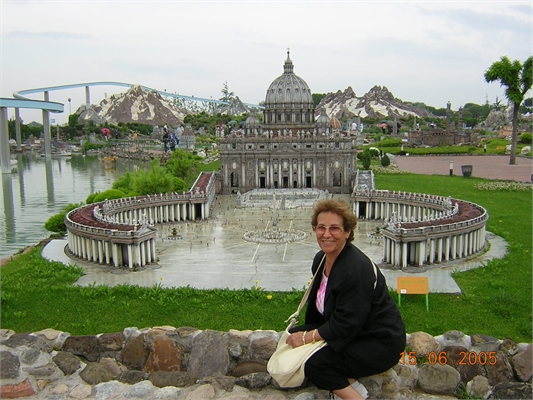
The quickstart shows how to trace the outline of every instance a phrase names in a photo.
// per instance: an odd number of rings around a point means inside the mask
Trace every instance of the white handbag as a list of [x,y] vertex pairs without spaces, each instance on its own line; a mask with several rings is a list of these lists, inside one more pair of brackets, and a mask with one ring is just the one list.
[[[289,330],[295,326],[300,312],[308,298],[310,290],[317,275],[320,270],[320,265],[319,265],[298,307],[297,311],[288,318],[285,322],[291,321],[279,340],[276,350],[271,357],[267,365],[268,372],[281,388],[293,388],[301,386],[305,378],[304,367],[306,361],[310,357],[318,350],[328,344],[325,341],[321,340],[310,343],[294,348],[286,343],[287,337],[290,335]],[[325,258],[325,254],[321,261],[321,265]]]

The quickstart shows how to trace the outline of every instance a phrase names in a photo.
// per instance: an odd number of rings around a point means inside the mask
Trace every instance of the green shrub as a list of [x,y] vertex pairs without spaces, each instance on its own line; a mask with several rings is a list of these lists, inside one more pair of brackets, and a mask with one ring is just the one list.
[[129,196],[133,196],[138,195],[134,192],[133,187],[133,183],[135,175],[139,172],[139,171],[131,173],[132,172],[127,171],[124,175],[120,176],[112,185],[112,188],[120,190],[125,193]]
[[369,149],[370,156],[373,158],[377,158],[381,155],[380,154],[379,150],[375,149]]
[[94,192],[96,193],[89,194],[89,195],[86,199],[86,204],[91,204],[95,202],[94,199],[100,192]]
[[137,171],[133,178],[133,190],[137,195],[141,195],[165,193],[169,193],[174,191],[173,175],[165,170],[164,168],[159,165],[159,160],[156,159],[151,162],[151,170],[143,170]]
[[368,170],[370,169],[371,161],[371,155],[369,150],[368,149],[364,151],[361,156],[361,160],[363,165],[363,169]]
[[520,142],[526,144],[531,144],[533,139],[533,135],[530,133],[524,133],[520,135]]
[[87,141],[83,143],[82,150],[85,154],[88,150],[96,150],[101,148],[105,146],[104,144],[97,144]]
[[187,191],[188,187],[187,183],[182,179],[177,177],[173,177],[173,184],[174,188],[173,191],[176,192],[183,192]]
[[110,189],[97,194],[96,195],[93,199],[94,203],[103,201],[107,199],[108,200],[117,199],[121,198],[128,197],[126,193],[125,194],[122,190],[116,189]]
[[62,212],[52,216],[45,222],[44,227],[46,230],[63,235],[65,234],[67,230],[64,221],[66,214],[70,211],[81,206],[84,203],[70,203],[64,207]]
[[398,147],[400,146],[402,142],[401,139],[390,138],[390,137],[384,140],[380,141],[381,142],[376,143],[380,148],[387,147]]
[[382,167],[388,167],[390,164],[390,158],[385,154],[381,159],[381,163]]
[[66,226],[64,222],[65,217],[66,213],[62,212],[63,213],[59,213],[52,216],[45,222],[44,226],[46,230],[52,232],[62,234],[66,233]]

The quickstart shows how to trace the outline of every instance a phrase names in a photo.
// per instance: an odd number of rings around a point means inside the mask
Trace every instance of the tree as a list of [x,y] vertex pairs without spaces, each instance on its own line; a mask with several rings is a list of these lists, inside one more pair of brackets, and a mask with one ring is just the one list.
[[360,158],[362,162],[364,171],[365,170],[369,170],[370,169],[371,161],[372,156],[368,148],[361,153],[361,157]]
[[386,168],[387,167],[390,165],[390,158],[385,154],[381,159],[381,163],[382,167]]
[[528,58],[523,65],[517,60],[511,62],[507,56],[502,56],[500,60],[492,64],[485,73],[484,76],[487,83],[496,81],[500,81],[500,85],[505,87],[505,96],[513,105],[512,139],[511,144],[510,165],[516,164],[516,155],[517,135],[518,117],[520,106],[525,97],[526,93],[531,89],[533,81],[533,56]]
[[312,100],[313,98],[314,107],[317,107],[320,102],[327,94],[325,93],[312,93]]
[[133,184],[133,191],[138,195],[143,195],[165,193],[169,193],[174,191],[174,183],[173,176],[165,169],[159,165],[159,159],[155,159],[151,161],[151,170],[140,170],[134,175]]
[[187,178],[194,164],[194,158],[191,154],[186,151],[177,149],[176,151],[172,153],[170,158],[165,164],[164,168],[171,174],[175,177],[183,179]]
[[235,93],[230,91],[229,92],[227,80],[223,83],[223,87],[221,91],[221,92],[223,95],[223,97],[218,100],[221,100],[229,103],[231,99],[232,99],[235,97]]

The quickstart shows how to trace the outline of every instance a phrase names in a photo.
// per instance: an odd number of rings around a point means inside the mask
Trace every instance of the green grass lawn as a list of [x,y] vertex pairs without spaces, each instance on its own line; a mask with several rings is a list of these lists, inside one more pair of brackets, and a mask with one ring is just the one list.
[[504,238],[509,243],[508,254],[504,259],[491,261],[483,268],[453,274],[462,291],[462,295],[430,294],[430,314],[425,316],[425,301],[423,296],[407,296],[402,301],[402,314],[406,322],[408,333],[420,330],[433,334],[438,334],[450,329],[457,329],[469,334],[478,333],[488,334],[500,338],[510,337],[516,340],[531,342],[532,334],[532,196],[531,191],[480,190],[476,187],[481,183],[493,182],[484,179],[426,175],[404,174],[400,175],[376,175],[376,184],[378,189],[400,190],[440,195],[471,201],[485,207],[490,215],[486,229]]
[[[238,291],[222,290],[198,290],[187,287],[167,289],[161,287],[143,288],[127,285],[115,287],[80,287],[72,285],[82,274],[81,269],[45,260],[40,255],[40,249],[36,248],[14,259],[1,268],[1,327],[21,332],[33,332],[46,328],[53,328],[77,335],[121,331],[126,327],[135,326],[139,328],[161,325],[186,326],[224,331],[231,329],[272,329],[280,331],[285,328],[284,320],[295,310],[304,291],[298,290],[285,293],[263,291],[253,288]],[[463,292],[463,295],[430,294],[430,312],[426,313],[424,296],[403,296],[401,310],[408,332],[424,331],[436,336],[454,328],[468,334],[480,333],[501,338],[509,337],[517,341],[531,342],[532,302],[532,190],[525,191],[497,189],[493,190],[479,190],[476,185],[492,181],[474,178],[404,174],[376,174],[376,188],[442,195],[475,202],[486,208],[490,216],[487,229],[503,237],[509,244],[509,253],[504,259],[491,261],[484,268],[453,274]]]

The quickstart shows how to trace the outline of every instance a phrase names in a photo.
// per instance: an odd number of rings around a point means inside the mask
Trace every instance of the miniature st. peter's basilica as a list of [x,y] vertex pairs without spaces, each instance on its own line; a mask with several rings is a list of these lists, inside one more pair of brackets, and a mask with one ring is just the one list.
[[355,139],[342,132],[338,119],[331,119],[324,115],[320,116],[315,120],[315,113],[311,90],[303,79],[294,74],[289,52],[284,64],[284,73],[273,81],[267,90],[263,115],[263,123],[254,115],[248,117],[242,129],[234,131],[221,140],[220,149],[221,166],[220,173],[221,194],[244,193],[252,189],[303,188],[313,188],[327,190],[332,193],[350,193],[353,183],[352,177],[356,162]]

